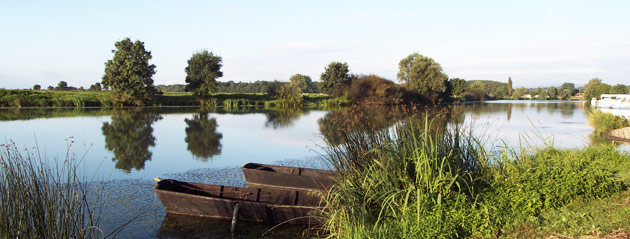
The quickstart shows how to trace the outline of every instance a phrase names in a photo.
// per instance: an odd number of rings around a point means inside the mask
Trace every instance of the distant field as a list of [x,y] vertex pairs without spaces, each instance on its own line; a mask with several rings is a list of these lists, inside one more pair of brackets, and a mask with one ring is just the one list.
[[[77,108],[84,107],[112,107],[122,105],[107,91],[45,91],[23,90],[8,90],[0,89],[0,107],[73,107]],[[220,107],[270,107],[287,106],[286,102],[281,100],[273,99],[266,95],[261,93],[217,93],[207,98],[202,98],[194,96],[191,92],[166,92],[162,95],[158,96],[147,106],[197,106]],[[329,107],[345,106],[350,103],[344,98],[332,98],[324,94],[303,94],[303,107]]]

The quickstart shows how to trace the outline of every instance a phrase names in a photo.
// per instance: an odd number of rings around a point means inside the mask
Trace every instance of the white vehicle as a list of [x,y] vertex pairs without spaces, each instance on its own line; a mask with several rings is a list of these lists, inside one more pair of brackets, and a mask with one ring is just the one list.
[[599,100],[598,101],[595,97],[591,100],[591,104],[593,107],[600,108],[624,109],[630,109],[630,95],[628,94],[602,94]]

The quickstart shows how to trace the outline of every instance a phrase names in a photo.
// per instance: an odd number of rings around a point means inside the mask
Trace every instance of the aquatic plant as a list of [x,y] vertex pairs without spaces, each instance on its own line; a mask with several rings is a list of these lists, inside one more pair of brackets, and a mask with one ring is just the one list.
[[545,213],[560,208],[576,200],[589,200],[607,197],[624,189],[624,183],[618,177],[621,163],[630,161],[630,155],[619,153],[612,145],[582,149],[559,150],[549,144],[541,148],[519,148],[498,152],[488,153],[479,138],[463,128],[452,118],[458,115],[447,111],[433,112],[424,110],[398,121],[394,126],[382,129],[348,131],[338,145],[330,145],[325,154],[333,167],[341,172],[334,186],[330,188],[324,200],[327,208],[323,215],[328,236],[336,238],[443,238],[498,237],[507,232],[512,232],[520,225],[544,218]]
[[[80,174],[80,160],[70,153],[70,146],[66,156],[61,162],[57,161],[50,163],[40,156],[37,150],[32,151],[19,149],[14,143],[0,144],[0,238],[103,238],[103,234],[99,228],[99,222],[102,190],[99,191],[99,184],[87,182],[86,178]],[[87,196],[91,192],[97,192],[91,196]]]

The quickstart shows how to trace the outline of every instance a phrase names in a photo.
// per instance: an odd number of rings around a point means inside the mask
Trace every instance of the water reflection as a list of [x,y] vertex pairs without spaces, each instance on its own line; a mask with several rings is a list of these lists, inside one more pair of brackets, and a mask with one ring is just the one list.
[[289,108],[291,109],[275,110],[270,110],[265,113],[267,119],[265,123],[266,128],[278,129],[291,127],[295,121],[299,119],[304,113],[301,109]]
[[114,154],[112,161],[116,161],[115,168],[120,169],[128,173],[133,169],[139,170],[143,169],[146,161],[151,160],[152,154],[149,150],[149,146],[155,146],[156,139],[153,135],[153,131],[152,124],[163,118],[157,113],[136,108],[127,110],[115,111],[111,118],[111,123],[107,122],[103,123],[102,131],[105,141],[105,148]]
[[276,225],[268,224],[243,221],[238,221],[235,233],[230,233],[231,220],[227,219],[219,219],[200,217],[172,214],[167,213],[160,226],[158,233],[157,238],[228,238],[232,239],[239,238],[297,238],[295,237],[309,238],[313,232],[308,230],[308,226],[287,224],[281,225],[273,230],[268,230]]
[[392,126],[401,119],[405,117],[407,110],[399,107],[357,106],[353,106],[342,112],[332,111],[328,113],[322,118],[318,120],[319,130],[323,136],[326,143],[331,146],[336,146],[346,141],[349,134],[353,132],[371,132],[388,128]]
[[217,122],[215,117],[209,117],[209,112],[201,112],[194,115],[192,119],[184,119],[187,126],[185,130],[186,134],[185,141],[188,145],[187,150],[191,152],[196,159],[201,159],[202,161],[206,161],[216,155],[221,154],[221,140],[223,135],[217,131]]

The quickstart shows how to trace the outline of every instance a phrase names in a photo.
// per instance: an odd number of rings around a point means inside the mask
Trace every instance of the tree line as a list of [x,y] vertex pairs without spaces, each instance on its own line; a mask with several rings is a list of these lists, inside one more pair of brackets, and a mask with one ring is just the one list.
[[[92,85],[89,89],[95,91],[110,90],[114,98],[122,104],[144,105],[163,92],[192,92],[197,98],[209,98],[216,92],[237,93],[263,93],[274,99],[283,100],[299,106],[303,100],[302,93],[323,93],[337,97],[342,96],[355,103],[394,104],[413,102],[418,103],[435,103],[456,100],[466,101],[496,99],[569,99],[578,92],[573,83],[566,83],[558,87],[539,88],[533,89],[522,88],[513,89],[513,83],[510,77],[507,83],[494,81],[474,80],[466,80],[458,78],[449,78],[440,65],[432,58],[415,53],[410,54],[399,62],[397,78],[400,84],[376,75],[351,74],[349,65],[345,62],[332,62],[326,66],[317,83],[308,76],[299,73],[291,76],[288,82],[274,81],[239,82],[220,82],[216,79],[223,77],[221,57],[206,50],[195,52],[187,62],[185,84],[165,85],[154,86],[153,76],[157,67],[149,62],[152,58],[151,52],[145,49],[144,42],[137,40],[133,43],[128,37],[114,44],[113,57],[105,63],[105,72],[100,82]],[[603,83],[598,79],[594,79],[585,86],[584,98],[588,99],[593,96],[597,97],[603,93],[628,93],[628,87],[620,84],[612,86]],[[76,90],[62,80],[56,88],[49,85],[48,90]],[[41,85],[34,85],[33,90],[41,90]]]

